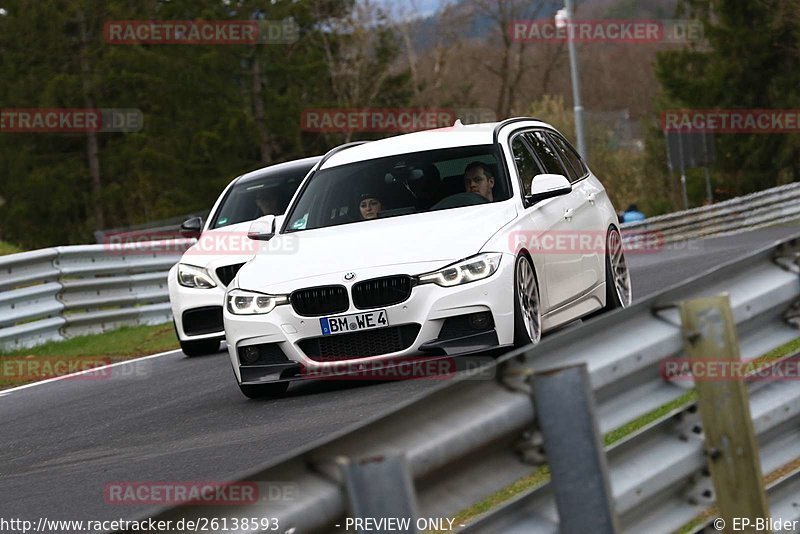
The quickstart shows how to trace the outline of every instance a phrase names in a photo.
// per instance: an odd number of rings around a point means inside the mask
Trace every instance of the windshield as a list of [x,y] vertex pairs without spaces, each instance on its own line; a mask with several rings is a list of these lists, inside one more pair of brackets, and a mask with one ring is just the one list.
[[286,232],[290,232],[346,224],[495,202],[510,199],[510,189],[503,165],[498,165],[500,157],[493,145],[443,149],[405,154],[347,164],[316,172],[302,192],[287,218]]
[[308,165],[280,172],[272,172],[260,178],[249,178],[236,183],[226,195],[217,211],[211,228],[219,228],[238,223],[250,221],[269,214],[280,215],[284,213],[292,197],[312,165]]

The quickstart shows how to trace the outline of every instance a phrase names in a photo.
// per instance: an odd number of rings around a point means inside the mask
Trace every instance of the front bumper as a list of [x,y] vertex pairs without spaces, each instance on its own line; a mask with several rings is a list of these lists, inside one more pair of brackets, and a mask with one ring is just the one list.
[[[513,344],[513,300],[514,256],[504,255],[497,272],[487,279],[449,288],[428,284],[415,286],[407,300],[395,305],[376,308],[385,309],[390,329],[404,325],[418,325],[419,329],[409,346],[402,350],[374,356],[347,359],[346,355],[337,355],[336,361],[316,361],[301,349],[302,341],[322,337],[319,318],[299,316],[290,305],[282,305],[265,315],[234,315],[225,310],[223,316],[229,355],[238,382],[248,384],[315,378],[314,373],[331,372],[346,366],[352,369],[375,362],[388,362],[409,357],[423,356],[427,359],[467,353]],[[493,327],[474,335],[460,336],[439,340],[439,336],[446,319],[481,312],[491,313]],[[287,361],[272,362],[268,365],[241,365],[238,352],[244,346],[273,344],[280,348]],[[302,287],[329,285],[333,283],[345,285],[350,296],[352,283],[342,282],[344,273],[333,274],[304,280]],[[371,273],[369,278],[403,273],[397,267]],[[335,316],[370,311],[356,309],[351,300],[350,309]],[[351,334],[335,334],[327,338]]]
[[222,318],[222,307],[225,295],[226,289],[218,280],[216,287],[207,289],[189,288],[180,285],[177,281],[177,264],[168,273],[168,285],[171,308],[176,330],[179,340],[183,342],[207,339],[224,339],[224,328]]
[[[314,372],[306,372],[300,364],[292,363],[257,366],[240,366],[241,385],[255,385],[279,382],[293,382],[313,380],[351,380],[355,379],[376,380],[395,380],[425,378],[430,379],[441,379],[462,371],[472,371],[479,368],[491,360],[491,356],[483,356],[469,360],[470,351],[453,356],[452,355],[400,357],[383,362],[362,362],[357,365],[344,365],[340,364],[333,368]],[[497,345],[489,344],[473,352],[483,352],[497,348]]]

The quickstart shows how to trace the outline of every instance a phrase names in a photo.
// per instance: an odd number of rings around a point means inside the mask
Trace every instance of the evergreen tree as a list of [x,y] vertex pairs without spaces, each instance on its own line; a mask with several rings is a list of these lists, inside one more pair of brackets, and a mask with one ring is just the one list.
[[[130,133],[0,133],[0,195],[6,202],[0,208],[0,224],[4,238],[28,248],[92,241],[92,230],[146,222],[208,209],[225,185],[237,175],[265,165],[320,153],[339,140],[302,132],[299,123],[303,108],[336,106],[337,96],[333,91],[320,33],[335,43],[352,37],[333,34],[328,21],[346,17],[356,4],[354,0],[172,0],[141,0],[132,2],[121,0],[2,0],[7,14],[0,19],[0,108],[108,108],[139,109],[144,117],[143,129]],[[299,26],[298,40],[285,44],[230,45],[114,44],[106,42],[103,30],[107,20],[283,20],[290,16]],[[409,77],[392,69],[398,48],[380,47],[374,54],[373,72],[391,71],[392,88],[370,105],[406,105],[411,94]]]
[[[800,0],[683,0],[679,7],[679,18],[700,18],[704,28],[704,41],[685,49],[666,51],[658,55],[656,69],[657,76],[664,89],[662,108],[729,109],[764,109],[787,110],[800,109]],[[733,194],[742,194],[798,180],[800,176],[800,139],[797,134],[762,133],[757,134],[716,134],[717,151],[716,178],[719,185]]]

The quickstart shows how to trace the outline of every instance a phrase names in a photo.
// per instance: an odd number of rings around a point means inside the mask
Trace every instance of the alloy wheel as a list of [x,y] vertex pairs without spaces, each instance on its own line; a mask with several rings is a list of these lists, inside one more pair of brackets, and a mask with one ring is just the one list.
[[617,229],[613,229],[609,232],[608,239],[608,252],[611,270],[616,293],[622,307],[627,307],[631,304],[632,298],[631,283],[629,270],[626,262],[620,233]]
[[521,258],[517,264],[517,271],[516,275],[517,283],[516,291],[524,325],[529,338],[533,344],[540,342],[541,337],[541,323],[540,302],[538,286],[536,280],[530,261],[525,258]]

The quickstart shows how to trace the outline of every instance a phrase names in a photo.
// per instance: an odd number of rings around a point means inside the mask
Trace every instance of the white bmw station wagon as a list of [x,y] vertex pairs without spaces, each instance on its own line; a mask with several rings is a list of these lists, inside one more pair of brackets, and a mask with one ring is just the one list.
[[633,298],[616,213],[602,185],[563,136],[549,125],[533,118],[515,118],[496,123],[464,126],[417,132],[376,141],[344,145],[329,152],[305,178],[283,217],[265,216],[251,224],[249,238],[269,242],[269,249],[291,252],[256,254],[236,275],[225,296],[224,325],[230,359],[241,391],[250,398],[283,394],[291,382],[350,365],[359,370],[370,364],[390,365],[411,357],[451,357],[495,348],[536,344],[545,332],[595,312],[628,306]]

